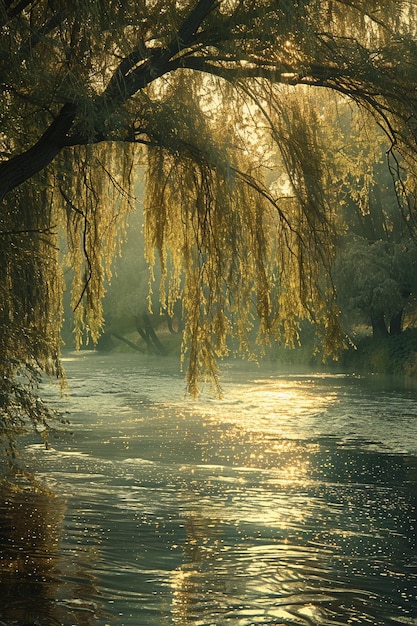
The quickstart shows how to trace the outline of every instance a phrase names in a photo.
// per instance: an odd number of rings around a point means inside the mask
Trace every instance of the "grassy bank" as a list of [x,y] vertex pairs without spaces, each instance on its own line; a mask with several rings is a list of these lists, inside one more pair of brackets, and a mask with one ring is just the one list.
[[340,365],[344,370],[359,373],[377,373],[390,375],[407,376],[413,377],[417,376],[417,329],[407,329],[400,335],[389,336],[378,340],[371,337],[365,337],[359,340],[354,348],[352,347],[342,354],[340,360]]

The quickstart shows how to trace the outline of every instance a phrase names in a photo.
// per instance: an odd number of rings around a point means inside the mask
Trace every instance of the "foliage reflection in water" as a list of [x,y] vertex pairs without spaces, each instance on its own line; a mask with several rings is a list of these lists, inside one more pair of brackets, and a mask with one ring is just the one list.
[[22,453],[28,468],[52,493],[2,488],[0,619],[6,624],[117,625],[121,626],[210,625],[276,625],[417,624],[416,490],[417,484],[417,391],[368,385],[367,381],[340,376],[283,376],[271,371],[240,371],[232,366],[225,375],[225,399],[184,399],[182,380],[171,364],[120,355],[111,359],[85,353],[67,362],[71,393],[70,399],[55,401],[70,410],[74,435],[63,434],[48,451],[37,443],[27,442]]

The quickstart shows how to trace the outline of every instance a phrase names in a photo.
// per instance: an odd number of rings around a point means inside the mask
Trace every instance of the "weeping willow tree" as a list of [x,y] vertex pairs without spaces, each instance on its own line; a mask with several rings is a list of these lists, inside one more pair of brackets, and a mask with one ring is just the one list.
[[[184,343],[189,390],[196,394],[200,378],[207,373],[216,380],[216,358],[228,352],[228,337],[233,333],[242,352],[248,349],[256,314],[259,343],[273,336],[287,342],[297,341],[298,321],[306,315],[322,329],[325,352],[335,351],[342,341],[329,271],[338,223],[337,207],[342,187],[326,157],[325,133],[326,115],[308,95],[322,91],[362,109],[369,125],[378,124],[388,139],[387,158],[412,224],[415,197],[417,81],[416,5],[413,1],[315,0],[156,0],[118,1],[0,0],[1,161],[0,166],[0,331],[1,369],[0,432],[5,438],[21,431],[28,416],[41,432],[48,430],[48,411],[35,392],[39,371],[62,379],[60,330],[63,281],[60,273],[58,242],[61,231],[67,234],[69,260],[74,270],[72,300],[78,345],[86,337],[96,342],[103,324],[101,301],[128,214],[134,205],[133,185],[137,169],[146,167],[146,255],[151,265],[159,258],[162,276],[159,299],[169,312],[180,297],[186,312]],[[283,193],[282,174],[291,193]]]

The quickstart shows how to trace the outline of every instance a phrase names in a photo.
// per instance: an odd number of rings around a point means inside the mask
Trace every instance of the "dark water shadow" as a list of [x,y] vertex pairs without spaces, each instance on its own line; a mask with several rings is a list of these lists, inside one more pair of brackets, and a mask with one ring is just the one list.
[[55,625],[88,626],[97,622],[97,607],[82,601],[79,596],[84,597],[92,590],[84,588],[95,584],[85,575],[76,570],[76,565],[68,559],[64,560],[60,553],[61,538],[66,508],[65,500],[28,480],[20,477],[12,480],[4,479],[0,481],[0,626],[51,626]]

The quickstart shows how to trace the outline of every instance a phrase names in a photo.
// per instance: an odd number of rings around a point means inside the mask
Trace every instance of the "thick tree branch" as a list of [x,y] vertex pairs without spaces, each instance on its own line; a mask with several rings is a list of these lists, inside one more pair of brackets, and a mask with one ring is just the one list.
[[7,193],[46,167],[55,157],[66,144],[66,136],[74,121],[76,113],[76,105],[71,103],[66,103],[62,108],[58,115],[49,127],[37,142],[27,151],[0,164],[0,201],[4,198]]
[[311,66],[310,71],[302,73],[295,68],[292,72],[286,64],[281,66],[262,64],[248,64],[239,66],[238,62],[224,63],[213,62],[205,57],[194,57],[184,57],[181,61],[181,67],[215,75],[226,80],[234,82],[238,79],[253,78],[263,78],[268,80],[273,83],[279,83],[295,85],[300,84],[306,84],[314,86],[330,86],[330,81],[342,75],[341,71],[336,67],[328,66]]
[[[109,114],[158,77],[179,67],[179,60],[171,60],[192,39],[206,17],[218,4],[218,0],[199,0],[193,9],[185,19],[176,34],[166,48],[147,49],[133,52],[122,60],[107,88],[95,103],[97,107],[105,105],[105,109]],[[36,143],[27,151],[0,164],[0,202],[7,193],[46,167],[65,146],[92,142],[90,138],[76,132],[70,139],[68,134],[74,123],[77,109],[75,104],[67,103],[62,108],[55,120]],[[26,45],[36,45],[42,35],[59,25],[64,14],[58,12]],[[95,141],[103,141],[107,138],[99,128]],[[15,11],[31,3],[22,1],[15,7]],[[144,58],[147,51],[150,56]]]
[[177,43],[179,51],[182,48],[197,31],[203,21],[219,4],[218,0],[200,0],[194,9],[184,21],[178,32],[177,37],[172,42],[170,47],[174,48]]
[[125,102],[136,93],[157,78],[171,70],[170,60],[182,50],[189,46],[203,21],[218,4],[218,0],[199,0],[194,8],[187,17],[167,46],[150,49],[144,46],[141,50],[134,51],[122,60],[109,83],[100,100],[105,100],[107,107],[111,102],[114,107]]

